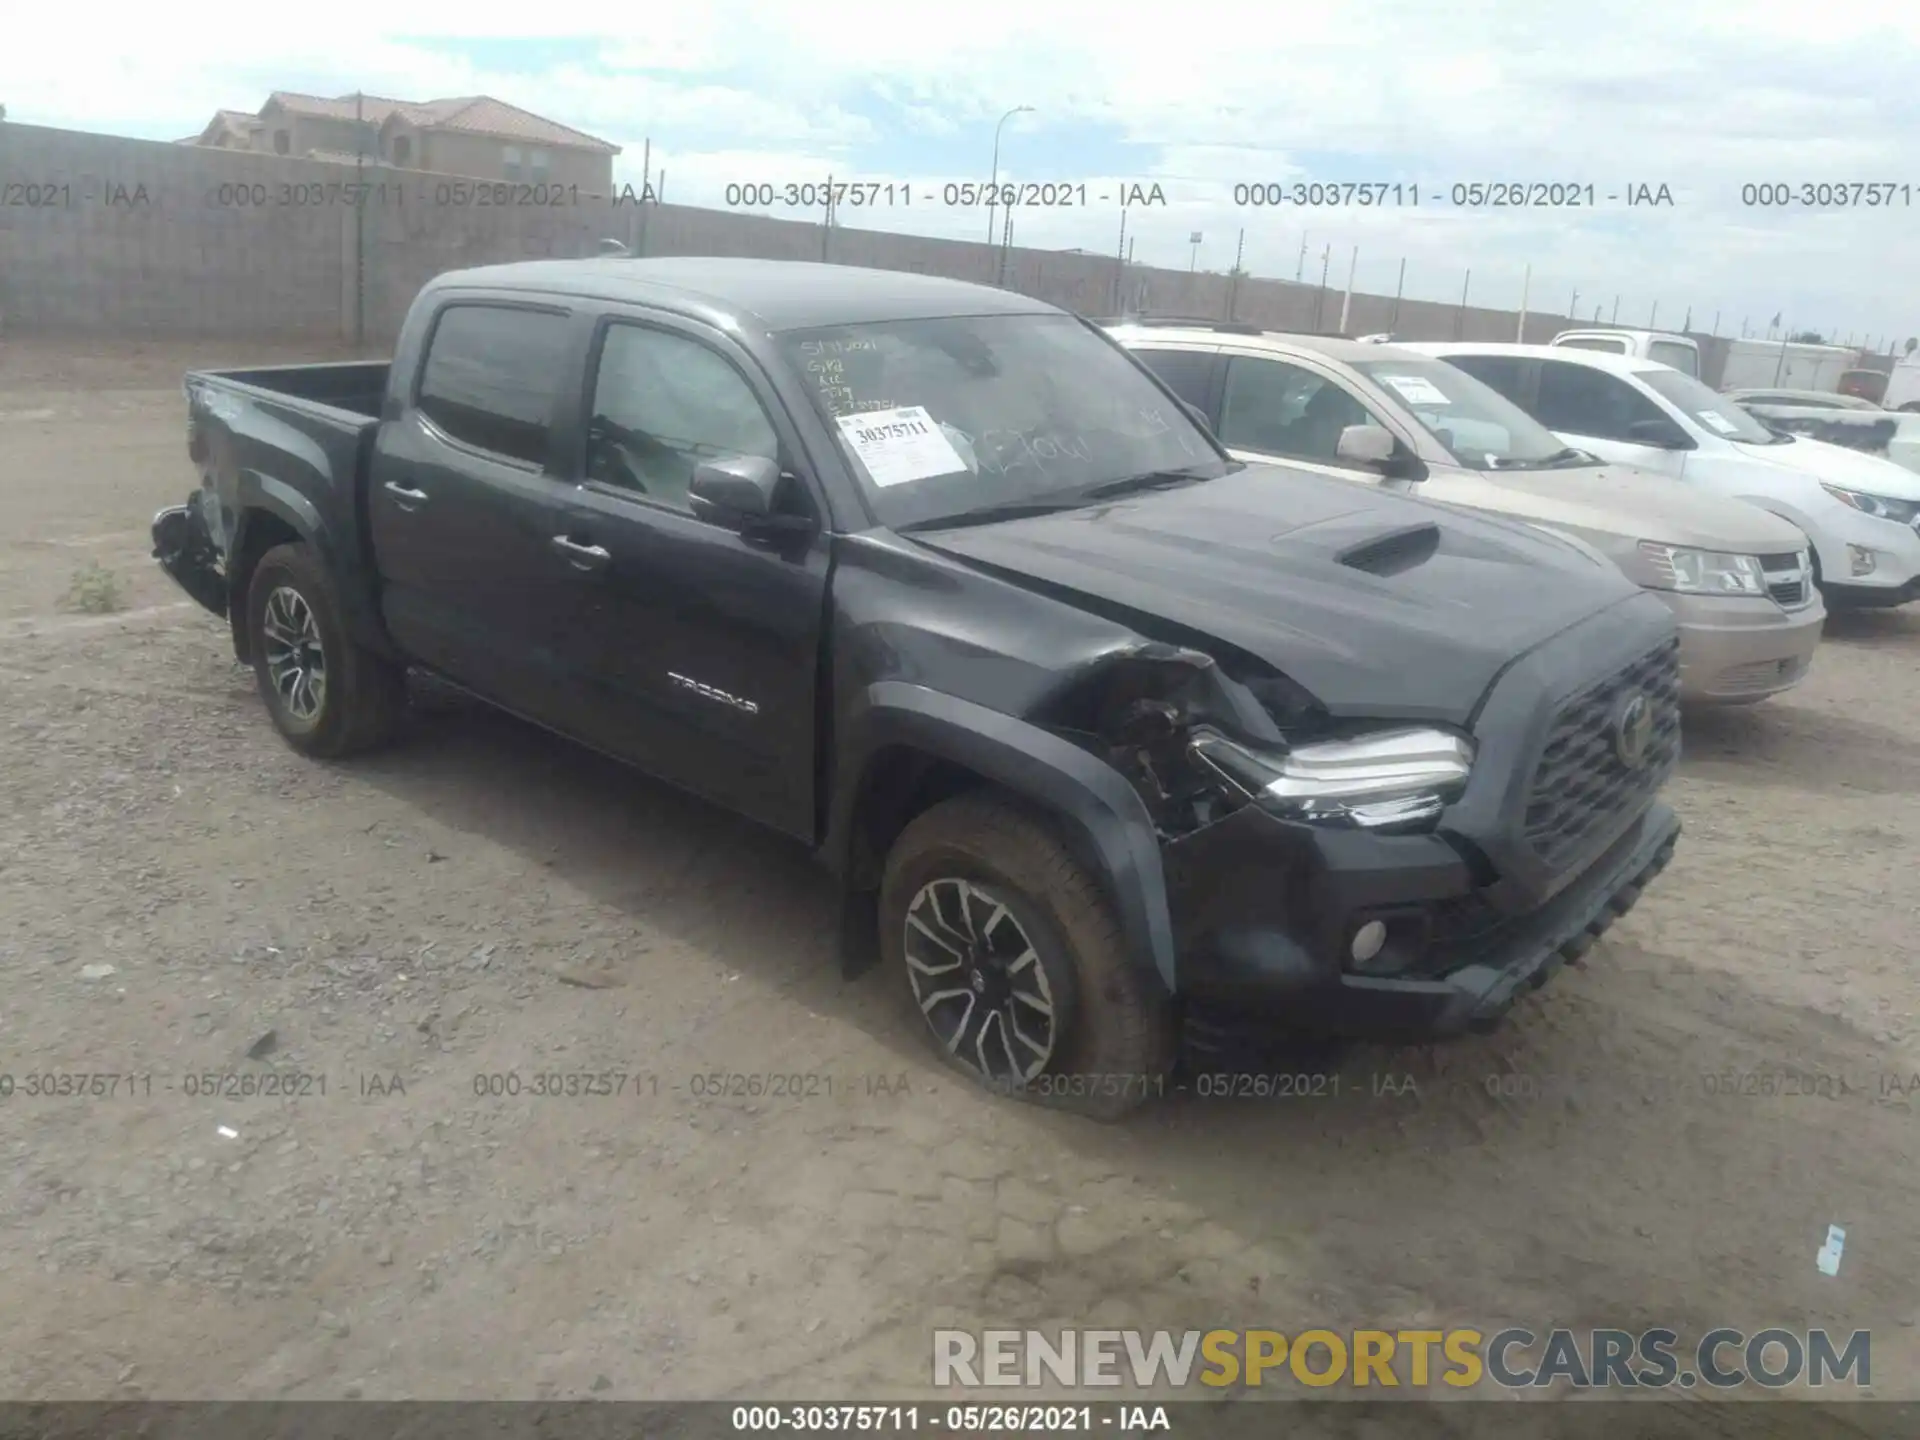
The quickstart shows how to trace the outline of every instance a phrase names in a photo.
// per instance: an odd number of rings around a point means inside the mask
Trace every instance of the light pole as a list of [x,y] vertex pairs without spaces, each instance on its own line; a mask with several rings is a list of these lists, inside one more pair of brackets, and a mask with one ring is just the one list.
[[1034,113],[1033,107],[1023,105],[1012,108],[1003,115],[996,126],[993,150],[992,167],[989,190],[989,221],[987,237],[990,246],[995,242],[994,216],[997,199],[997,180],[998,158],[1002,130],[1007,121],[1015,115],[1023,113]]

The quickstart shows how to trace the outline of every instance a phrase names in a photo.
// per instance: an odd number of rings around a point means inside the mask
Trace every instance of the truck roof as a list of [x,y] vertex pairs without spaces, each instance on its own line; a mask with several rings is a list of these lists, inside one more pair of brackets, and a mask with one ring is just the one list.
[[1556,342],[1570,336],[1607,336],[1620,335],[1646,338],[1651,341],[1678,342],[1697,347],[1697,342],[1687,335],[1680,332],[1670,332],[1614,326],[1589,326],[1559,331],[1555,337]]
[[612,256],[581,259],[527,261],[447,272],[429,282],[422,294],[470,286],[654,305],[726,328],[745,322],[773,332],[867,322],[966,315],[1068,313],[1042,301],[984,285],[916,273],[809,262],[702,256],[640,258]]

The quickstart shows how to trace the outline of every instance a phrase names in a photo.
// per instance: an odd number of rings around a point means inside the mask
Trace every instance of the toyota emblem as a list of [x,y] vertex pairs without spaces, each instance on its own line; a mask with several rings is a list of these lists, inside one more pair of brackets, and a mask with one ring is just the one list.
[[1613,722],[1613,747],[1621,763],[1629,769],[1639,769],[1645,762],[1653,739],[1654,718],[1652,708],[1645,694],[1636,690],[1624,697],[1616,710]]

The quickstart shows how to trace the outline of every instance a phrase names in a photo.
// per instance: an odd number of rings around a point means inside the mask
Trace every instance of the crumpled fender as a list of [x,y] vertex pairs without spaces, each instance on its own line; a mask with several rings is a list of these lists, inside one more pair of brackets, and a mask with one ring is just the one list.
[[833,869],[845,874],[852,848],[855,812],[870,759],[889,746],[903,746],[961,765],[1050,811],[1068,828],[1086,860],[1097,866],[1134,961],[1154,969],[1170,993],[1177,989],[1173,933],[1157,832],[1142,798],[1122,775],[1098,757],[1032,723],[907,681],[878,681],[864,688],[864,705],[843,721],[834,772],[837,778],[822,856]]

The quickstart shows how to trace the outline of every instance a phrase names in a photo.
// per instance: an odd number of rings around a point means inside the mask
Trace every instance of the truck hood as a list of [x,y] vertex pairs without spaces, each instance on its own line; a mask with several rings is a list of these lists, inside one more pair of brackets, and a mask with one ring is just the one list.
[[1632,548],[1639,540],[1741,554],[1789,553],[1804,547],[1805,539],[1795,526],[1750,504],[1691,489],[1668,478],[1629,466],[1608,465],[1547,470],[1472,472],[1489,497],[1475,506],[1535,523],[1576,529],[1606,549]]
[[1001,576],[1112,613],[1152,637],[1158,620],[1250,653],[1304,687],[1333,715],[1466,723],[1493,680],[1508,664],[1575,624],[1639,592],[1619,571],[1538,530],[1281,466],[1256,465],[1214,481],[1054,514],[968,528],[915,532],[912,540]]
[[1745,458],[1766,464],[1800,472],[1840,487],[1896,499],[1920,501],[1920,476],[1886,459],[1799,436],[1790,444],[1773,446],[1731,442],[1732,448]]

